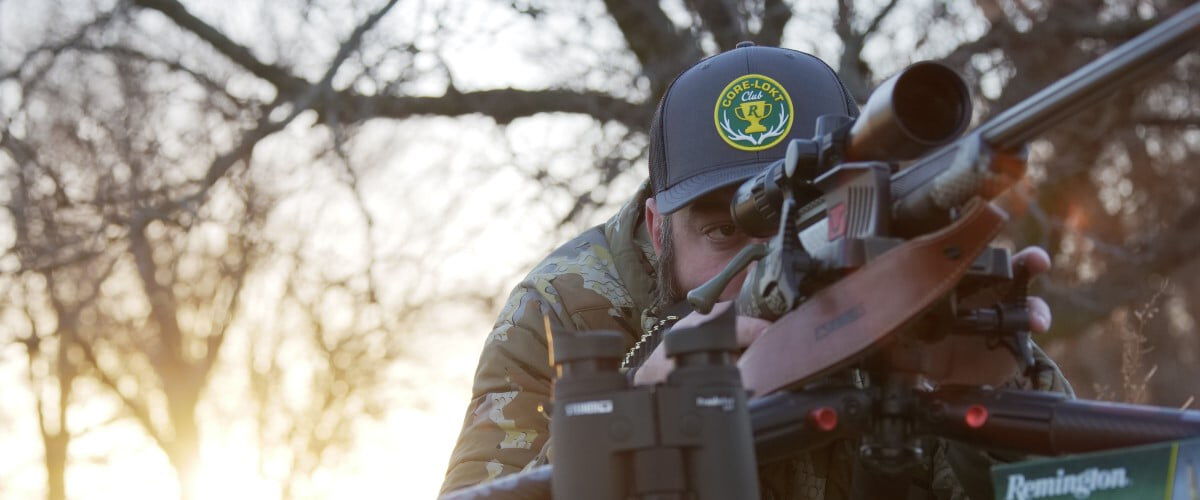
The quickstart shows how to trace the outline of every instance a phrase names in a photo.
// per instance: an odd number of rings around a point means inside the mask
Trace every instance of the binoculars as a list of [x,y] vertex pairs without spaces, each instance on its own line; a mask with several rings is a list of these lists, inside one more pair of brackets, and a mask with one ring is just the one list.
[[648,499],[759,499],[753,438],[745,388],[733,359],[737,351],[732,307],[725,314],[697,328],[670,330],[664,339],[667,356],[676,364],[664,383],[653,386],[633,386],[618,367],[624,352],[622,334],[608,331],[557,334],[552,338],[552,364],[556,369],[550,439],[555,460],[551,480],[553,497],[587,500]]

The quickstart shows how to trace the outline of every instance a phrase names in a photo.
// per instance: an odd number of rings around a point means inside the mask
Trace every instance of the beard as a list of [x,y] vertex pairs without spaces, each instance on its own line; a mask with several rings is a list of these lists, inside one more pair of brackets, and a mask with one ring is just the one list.
[[657,265],[655,298],[653,304],[654,310],[660,313],[669,307],[683,300],[683,292],[678,282],[675,266],[675,252],[673,240],[673,234],[672,215],[668,214],[663,217],[663,223],[659,242],[660,252]]

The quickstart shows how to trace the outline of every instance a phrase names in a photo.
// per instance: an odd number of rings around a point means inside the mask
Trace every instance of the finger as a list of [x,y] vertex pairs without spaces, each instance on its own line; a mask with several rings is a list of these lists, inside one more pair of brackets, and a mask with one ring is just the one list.
[[[735,326],[736,337],[739,347],[745,348],[752,343],[771,322],[763,319],[746,316],[737,316]],[[672,328],[680,329],[695,327],[706,323],[715,317],[726,312],[728,308],[733,306],[733,301],[726,301],[715,304],[709,313],[700,313],[694,311],[678,321]]]
[[1030,328],[1033,333],[1044,333],[1048,331],[1051,325],[1052,317],[1050,309],[1047,303],[1039,297],[1027,297],[1027,305],[1030,315]]
[[765,329],[773,323],[764,319],[745,316],[738,316],[736,319],[736,328],[737,340],[739,347],[744,348],[748,347],[754,340],[758,338]]
[[1012,257],[1012,262],[1014,266],[1018,263],[1023,263],[1031,276],[1035,276],[1039,274],[1047,272],[1051,266],[1051,260],[1047,252],[1040,247],[1032,246],[1023,249]]
[[637,370],[634,375],[634,385],[651,385],[659,383],[665,380],[667,375],[674,369],[674,362],[665,356],[665,343],[660,343]]
[[679,329],[696,327],[723,313],[733,305],[733,301],[717,302],[709,313],[702,313],[694,311],[685,316],[672,326]]

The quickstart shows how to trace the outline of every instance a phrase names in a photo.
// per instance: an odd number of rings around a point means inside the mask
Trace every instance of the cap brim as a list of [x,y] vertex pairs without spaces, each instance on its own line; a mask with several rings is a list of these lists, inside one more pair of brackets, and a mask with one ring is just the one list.
[[758,174],[778,159],[734,167],[727,167],[699,174],[684,180],[658,193],[655,198],[659,213],[666,214],[672,213],[703,196],[724,187],[744,181]]

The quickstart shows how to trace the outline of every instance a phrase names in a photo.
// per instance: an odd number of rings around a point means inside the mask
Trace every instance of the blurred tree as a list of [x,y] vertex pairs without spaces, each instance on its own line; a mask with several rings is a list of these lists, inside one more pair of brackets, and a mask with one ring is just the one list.
[[[1151,302],[1167,302],[1169,297],[1195,297],[1194,280],[1166,289],[1166,297],[1159,297],[1164,280],[1192,274],[1200,246],[1197,235],[1197,179],[1192,165],[1200,148],[1200,93],[1196,84],[1200,61],[1193,54],[1055,129],[1032,145],[1031,214],[1010,227],[1010,239],[1021,244],[1042,244],[1056,256],[1057,272],[1042,285],[1055,313],[1055,334],[1076,347],[1058,356],[1082,383],[1085,395],[1093,384],[1122,386],[1122,365],[1103,362],[1131,345],[1120,341],[1132,328],[1148,338],[1146,369],[1170,367],[1171,376],[1150,380],[1150,402],[1179,405],[1194,394],[1195,388],[1175,381],[1200,375],[1179,353],[1195,351],[1198,339],[1163,320],[1152,324],[1149,317],[1137,319],[1135,326],[1124,320],[1106,321],[1116,309],[1119,317],[1130,317]],[[1000,78],[1001,90],[986,98],[985,109],[990,112],[1003,109],[1153,25],[1156,21],[1186,6],[1188,2],[1112,2],[1100,10],[1085,2],[1052,2],[1034,6],[1018,2],[977,2],[990,21],[989,31],[972,43],[954,50],[947,61],[968,57],[971,63],[961,68],[980,79]],[[1200,304],[1192,298],[1188,306],[1176,309],[1175,322],[1188,322]],[[1093,324],[1109,332],[1098,339],[1078,340]]]
[[[58,352],[49,375],[34,310],[27,312],[31,327],[22,339],[28,347],[30,370],[46,452],[49,497],[62,498],[70,428],[66,419],[72,384],[85,360],[89,373],[110,389],[153,442],[162,449],[179,476],[181,497],[194,494],[201,438],[198,407],[231,326],[238,317],[247,278],[263,256],[264,225],[273,202],[246,173],[254,148],[263,138],[286,127],[301,111],[310,108],[363,36],[394,4],[386,4],[355,28],[331,62],[325,78],[282,104],[233,97],[218,80],[188,69],[182,63],[115,44],[95,43],[106,34],[128,37],[137,12],[124,3],[106,11],[65,38],[33,49],[4,77],[19,82],[18,103],[5,123],[0,141],[12,162],[8,207],[17,235],[9,254],[17,258],[13,278],[22,284],[38,283],[55,316],[50,325]],[[57,381],[58,404],[44,409],[44,385]],[[174,130],[176,121],[219,125],[218,130]],[[319,407],[310,419],[335,410]],[[25,308],[37,309],[37,299],[31,297]]]
[[[52,323],[62,354],[57,360],[61,418],[58,435],[46,452],[51,495],[62,495],[61,470],[66,461],[66,438],[72,433],[65,418],[67,396],[80,362],[112,392],[177,468],[184,493],[189,491],[200,439],[195,409],[234,316],[247,271],[254,260],[256,229],[265,215],[250,197],[237,197],[236,183],[229,193],[209,193],[214,183],[191,182],[174,168],[187,163],[154,132],[153,123],[171,104],[159,90],[143,83],[156,77],[153,67],[119,59],[115,65],[116,91],[99,83],[78,93],[75,82],[95,81],[97,68],[84,58],[62,80],[49,79],[30,86],[24,104],[35,111],[49,103],[41,120],[29,120],[4,131],[6,149],[15,161],[15,180],[8,207],[18,231],[13,253],[19,258],[18,279],[36,279],[57,317]],[[217,206],[204,203],[208,196],[217,196]]]
[[80,336],[81,319],[93,314],[101,285],[112,271],[114,260],[93,248],[78,249],[86,253],[63,259],[57,248],[72,245],[82,233],[71,218],[56,219],[51,212],[61,209],[54,198],[60,193],[51,192],[49,197],[38,196],[31,183],[41,175],[56,175],[35,159],[30,148],[13,137],[4,134],[0,140],[20,160],[14,171],[15,183],[11,203],[6,207],[12,219],[16,238],[12,249],[21,264],[16,279],[5,282],[12,290],[7,296],[11,300],[3,305],[13,327],[17,340],[23,344],[28,363],[27,372],[30,389],[34,397],[38,431],[44,447],[48,499],[61,500],[66,498],[67,451],[72,437],[78,432],[71,429],[68,410],[74,396],[76,382],[81,370],[86,369]]

